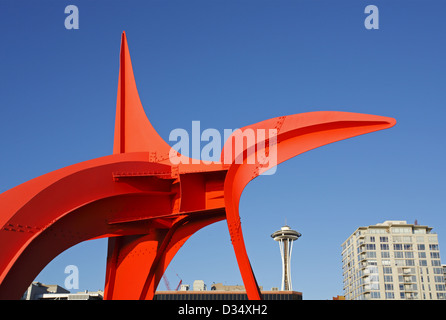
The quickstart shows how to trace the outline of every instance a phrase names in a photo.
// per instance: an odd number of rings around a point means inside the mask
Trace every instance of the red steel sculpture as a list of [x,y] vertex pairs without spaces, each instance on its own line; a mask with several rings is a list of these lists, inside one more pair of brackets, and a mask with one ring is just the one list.
[[[171,146],[160,137],[147,118],[138,95],[125,33],[121,37],[120,64],[113,154],[62,168],[33,179],[0,194],[0,299],[19,299],[42,269],[61,252],[83,241],[107,237],[108,243],[105,289],[105,299],[153,299],[158,284],[170,261],[191,235],[207,225],[226,219],[234,251],[249,300],[262,299],[245,247],[239,213],[239,201],[245,186],[260,174],[264,165],[258,160],[249,163],[246,159],[261,152],[269,153],[275,145],[278,164],[309,150],[344,139],[392,127],[396,122],[393,118],[344,112],[314,112],[278,117],[241,128],[241,132],[276,129],[275,142],[269,137],[257,137],[254,142],[247,142],[241,151],[236,151],[231,136],[222,149],[232,148],[230,160],[211,163],[186,157],[181,159],[191,160],[173,164],[171,158],[173,154]],[[243,161],[234,161],[242,157]]]

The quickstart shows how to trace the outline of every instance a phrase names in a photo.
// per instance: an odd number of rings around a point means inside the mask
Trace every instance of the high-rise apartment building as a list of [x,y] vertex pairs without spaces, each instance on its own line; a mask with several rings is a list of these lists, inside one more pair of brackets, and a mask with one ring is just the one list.
[[437,234],[433,232],[431,227],[414,224],[409,224],[405,221],[384,221],[386,222],[366,227],[359,227],[342,245],[343,281],[344,295],[347,300],[389,299],[446,300],[445,278],[441,262]]

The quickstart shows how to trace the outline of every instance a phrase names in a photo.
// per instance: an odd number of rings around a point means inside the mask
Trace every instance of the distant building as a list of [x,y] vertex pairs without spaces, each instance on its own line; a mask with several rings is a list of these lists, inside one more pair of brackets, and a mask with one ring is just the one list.
[[39,282],[33,282],[28,288],[24,294],[21,300],[103,300],[103,296],[104,296],[102,291],[92,292],[87,291],[81,292],[73,293],[57,285],[46,285]]
[[45,294],[66,294],[71,292],[57,285],[46,285],[39,282],[33,282],[28,288],[27,290],[22,297],[22,300],[40,300],[43,296]]
[[[248,300],[244,286],[240,285],[224,285],[221,283],[213,283],[211,286],[211,290],[206,291],[206,286],[202,280],[194,280],[193,290],[165,291],[157,291],[155,294],[154,300]],[[260,287],[261,292],[264,300],[302,300],[302,293],[294,291],[278,291],[276,287],[269,291],[262,291],[262,287]],[[199,290],[195,290],[196,287]]]
[[103,291],[89,292],[91,291],[85,290],[87,291],[72,293],[51,293],[43,294],[43,295],[40,300],[103,300],[104,295]]
[[190,288],[191,287],[187,284],[181,284],[179,290],[182,291],[188,291]]
[[203,280],[195,280],[193,283],[193,291],[206,291],[206,286]]
[[359,227],[342,245],[343,284],[345,300],[393,299],[398,300],[446,300],[445,278],[443,268],[440,259],[440,254],[437,234],[433,232],[431,227],[414,224],[409,224],[405,221],[384,221],[386,222],[366,227]]
[[[224,285],[221,283],[213,283],[211,286],[211,291],[245,291],[245,287],[242,285]],[[263,288],[261,285],[258,289],[263,290]]]
[[[154,300],[248,300],[247,295],[245,291],[217,291],[212,291],[157,291],[155,294]],[[264,300],[302,300],[302,293],[294,291],[261,291]]]

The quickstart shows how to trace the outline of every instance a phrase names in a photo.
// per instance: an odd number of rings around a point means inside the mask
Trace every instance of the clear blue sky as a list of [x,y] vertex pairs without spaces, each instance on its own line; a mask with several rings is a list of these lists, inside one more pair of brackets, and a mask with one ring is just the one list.
[[[121,31],[126,30],[140,98],[151,121],[166,141],[174,128],[190,130],[192,120],[200,120],[202,128],[232,129],[277,116],[320,110],[348,111],[394,117],[398,122],[394,128],[343,141],[308,152],[279,166],[275,175],[261,177],[248,184],[241,199],[240,212],[247,249],[258,281],[266,290],[280,285],[281,265],[278,245],[269,236],[286,222],[303,235],[294,245],[292,261],[293,289],[303,292],[304,299],[329,299],[342,293],[341,244],[356,228],[389,220],[405,220],[431,226],[439,235],[440,250],[446,250],[445,154],[446,76],[445,1],[398,1],[223,0],[152,1],[0,1],[0,168],[0,192],[55,169],[112,153]],[[185,284],[201,278],[209,286],[213,283],[242,284],[225,221],[203,229],[190,238],[165,272],[172,288],[176,287],[180,276]],[[49,284],[64,285],[65,266],[73,264],[79,267],[80,290],[98,290],[104,287],[106,240],[98,240],[80,244],[61,254],[43,270],[36,280]],[[81,20],[77,31],[64,29],[65,5],[78,5]],[[364,8],[371,3],[379,8],[379,30],[366,30]]]

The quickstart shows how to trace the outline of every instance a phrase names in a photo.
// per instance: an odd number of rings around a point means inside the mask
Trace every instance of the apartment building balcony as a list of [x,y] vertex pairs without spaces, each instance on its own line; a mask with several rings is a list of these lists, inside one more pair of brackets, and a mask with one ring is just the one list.
[[[401,292],[409,293],[412,292],[418,292],[418,289],[416,284],[404,284],[404,285],[400,285],[400,293]],[[403,288],[401,288],[401,286],[403,286]]]
[[401,293],[401,295],[400,295],[402,299],[409,300],[417,300],[419,299],[418,294],[419,293],[413,292],[403,292],[405,293]]
[[407,283],[417,283],[417,279],[416,276],[405,276],[404,278],[403,276],[402,282],[406,284]]

